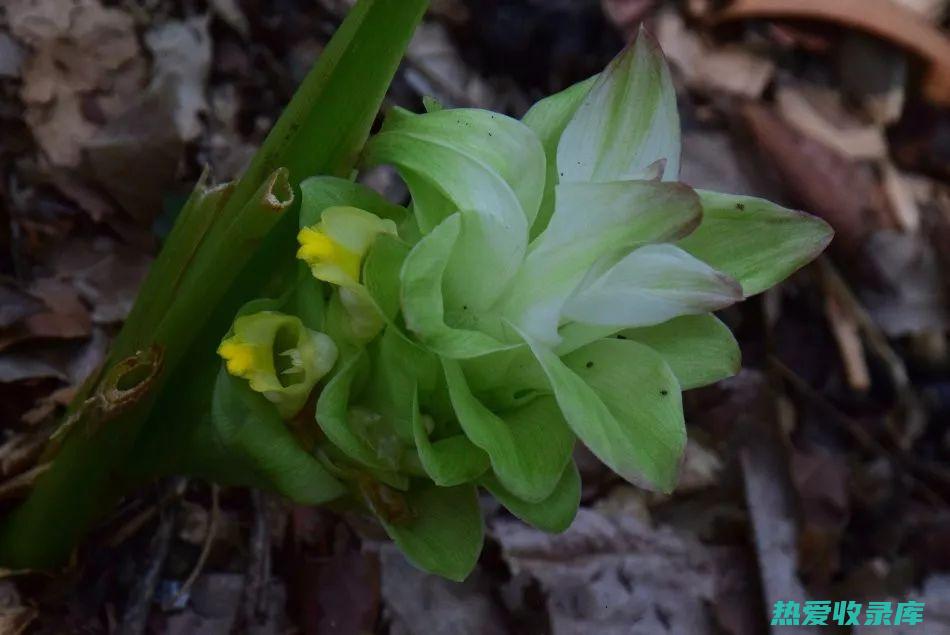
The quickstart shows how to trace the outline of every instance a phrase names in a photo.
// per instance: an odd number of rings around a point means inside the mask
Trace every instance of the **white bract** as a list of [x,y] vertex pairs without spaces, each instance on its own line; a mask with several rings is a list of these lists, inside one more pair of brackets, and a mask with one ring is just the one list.
[[[411,189],[415,222],[421,237],[400,266],[400,305],[406,328],[416,340],[441,358],[453,403],[468,438],[489,455],[494,474],[505,488],[525,500],[539,501],[553,491],[570,456],[572,432],[615,471],[632,482],[666,491],[672,489],[686,437],[679,390],[718,380],[737,370],[738,351],[730,332],[710,314],[776,283],[813,258],[830,241],[831,229],[818,219],[758,199],[696,191],[678,182],[680,132],[673,85],[658,45],[643,33],[598,76],[535,104],[522,121],[477,109],[440,109],[417,115],[397,109],[365,149],[364,162],[394,164]],[[532,402],[533,412],[518,411],[516,426],[507,417],[519,406],[514,394],[528,390],[535,396],[549,395],[555,411]],[[702,358],[690,361],[679,339],[687,337]],[[538,455],[549,470],[532,465]]]
[[[687,436],[680,391],[715,382],[738,371],[741,355],[730,330],[710,313],[769,288],[815,257],[829,242],[832,232],[822,221],[757,198],[697,191],[679,182],[680,132],[672,81],[658,46],[643,33],[599,75],[539,102],[520,120],[478,109],[443,109],[429,99],[425,115],[395,109],[365,146],[362,165],[393,164],[411,189],[411,210],[394,204],[356,181],[317,175],[301,182],[297,278],[282,297],[248,302],[218,351],[226,361],[216,384],[212,408],[217,438],[278,490],[301,502],[321,502],[349,490],[365,503],[408,557],[423,569],[460,581],[475,567],[484,535],[477,488],[484,488],[517,517],[547,531],[562,531],[571,524],[581,499],[581,481],[572,455],[577,438],[627,481],[666,493],[674,487]],[[316,429],[298,426],[313,394]]]

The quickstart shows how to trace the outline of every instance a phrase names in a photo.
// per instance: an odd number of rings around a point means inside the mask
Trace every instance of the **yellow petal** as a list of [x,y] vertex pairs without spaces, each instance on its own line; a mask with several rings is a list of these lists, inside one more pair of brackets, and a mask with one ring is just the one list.
[[341,270],[354,284],[358,283],[361,261],[361,256],[341,245],[326,234],[314,227],[304,227],[298,234],[297,238],[300,246],[295,256],[310,265],[315,276],[326,281],[338,283],[337,278],[320,275],[321,268],[316,265],[330,265]]
[[235,341],[225,340],[220,345],[217,352],[225,360],[227,371],[231,374],[237,376],[245,376],[253,370],[255,357],[253,347],[249,345],[236,342]]

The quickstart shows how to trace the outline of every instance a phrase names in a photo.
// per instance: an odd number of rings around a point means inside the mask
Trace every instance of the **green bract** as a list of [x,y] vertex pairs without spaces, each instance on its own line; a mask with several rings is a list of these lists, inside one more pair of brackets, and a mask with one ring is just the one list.
[[[213,429],[256,473],[245,482],[264,483],[300,501],[322,500],[306,483],[318,481],[327,498],[345,492],[377,516],[401,549],[421,568],[462,580],[475,564],[484,538],[476,491],[483,487],[519,518],[548,531],[561,531],[571,523],[580,500],[580,479],[571,455],[578,439],[623,479],[662,492],[672,491],[687,438],[680,391],[714,382],[738,371],[740,350],[728,329],[710,313],[774,285],[816,256],[829,242],[832,232],[823,221],[755,198],[696,191],[678,182],[680,135],[673,86],[658,46],[643,33],[599,75],[535,104],[522,121],[483,110],[430,108],[422,115],[395,108],[362,152],[362,166],[394,165],[409,187],[413,203],[408,210],[349,180],[317,176],[302,182],[298,244],[285,247],[297,256],[297,274],[280,299],[242,312],[218,349],[227,362],[214,390]],[[234,386],[238,376],[268,400],[298,440],[295,451],[256,401]],[[236,442],[242,432],[268,429],[280,444]]]

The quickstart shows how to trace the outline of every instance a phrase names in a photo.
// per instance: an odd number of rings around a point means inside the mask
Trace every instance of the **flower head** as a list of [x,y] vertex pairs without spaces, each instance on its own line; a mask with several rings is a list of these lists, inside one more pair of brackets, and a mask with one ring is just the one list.
[[250,388],[274,403],[284,418],[289,418],[302,408],[315,384],[333,367],[337,356],[337,347],[327,335],[306,328],[297,317],[272,311],[263,311],[253,314],[241,316],[234,321],[231,334],[220,343],[217,351],[224,361],[228,373],[248,380]]
[[343,287],[357,287],[360,282],[360,269],[363,257],[379,233],[397,234],[393,220],[383,219],[358,207],[334,206],[323,210],[319,222],[312,226],[301,228],[297,236],[299,247],[296,257],[308,264],[315,278]]
[[[397,230],[394,221],[380,217],[361,208],[350,206],[332,206],[323,209],[316,224],[302,227],[297,236],[299,247],[296,257],[308,265],[313,277],[337,286],[341,305],[348,315],[347,332],[355,341],[366,342],[373,338],[383,327],[384,319],[361,283],[361,269],[365,255],[380,234],[396,236]],[[304,205],[312,204],[304,190]]]
[[[598,76],[537,103],[521,121],[478,109],[440,109],[417,115],[396,109],[363,152],[366,164],[393,164],[411,189],[413,214],[421,235],[399,268],[400,308],[408,337],[438,358],[454,418],[448,426],[470,444],[466,456],[487,457],[491,470],[478,480],[517,515],[549,528],[562,527],[576,508],[578,491],[570,456],[576,438],[625,480],[651,489],[671,491],[687,439],[680,391],[716,381],[737,371],[738,347],[729,330],[710,313],[774,285],[819,254],[831,238],[830,228],[821,220],[757,199],[697,191],[679,182],[680,132],[673,85],[658,45],[643,33]],[[435,445],[418,435],[415,441],[424,468],[437,484],[448,485]],[[454,454],[447,464],[462,464]]]
[[[354,481],[397,544],[421,567],[460,580],[475,564],[483,537],[476,486],[486,488],[517,517],[549,531],[564,530],[576,514],[581,488],[572,450],[578,439],[624,479],[653,490],[672,490],[687,438],[680,391],[720,380],[738,370],[739,348],[728,329],[710,313],[779,282],[819,253],[831,237],[824,222],[759,199],[698,191],[678,182],[680,138],[673,86],[659,48],[644,34],[601,74],[536,104],[521,121],[483,110],[433,108],[419,116],[396,108],[364,149],[364,165],[392,164],[407,183],[412,197],[411,214],[397,240],[394,220],[406,212],[356,183],[322,176],[304,181],[298,255],[316,278],[335,286],[325,313],[326,328],[343,347],[343,361],[320,395],[314,415],[326,441],[318,449],[341,478]],[[255,390],[274,391],[275,371],[267,364],[284,353],[272,333],[261,343],[238,330],[221,346],[229,372],[248,377]],[[290,354],[289,368],[298,373],[307,356]]]

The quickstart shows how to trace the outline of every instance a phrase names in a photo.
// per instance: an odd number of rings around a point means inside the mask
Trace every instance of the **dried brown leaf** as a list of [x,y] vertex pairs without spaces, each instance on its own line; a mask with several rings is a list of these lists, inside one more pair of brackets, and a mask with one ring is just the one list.
[[748,102],[741,110],[742,119],[760,149],[762,156],[771,162],[788,190],[789,196],[804,209],[823,218],[836,230],[833,246],[846,256],[856,260],[869,232],[881,225],[884,214],[875,182],[868,168],[852,162],[818,140],[801,134],[765,105]]
[[841,102],[840,93],[832,89],[822,89],[817,86],[785,82],[776,90],[776,104],[782,117],[802,133],[822,142],[845,157],[852,159],[883,159],[887,154],[887,146],[882,127],[864,123],[848,112]]
[[0,633],[7,635],[19,635],[25,632],[31,623],[38,617],[39,613],[35,608],[23,606],[8,608],[0,610]]
[[208,106],[205,96],[205,88],[211,61],[211,39],[208,30],[208,18],[204,16],[182,21],[169,21],[153,28],[145,35],[145,40],[154,60],[151,90],[166,90],[174,93],[174,119],[181,141],[191,141],[202,132],[202,117],[207,114]]
[[891,337],[926,331],[943,331],[950,328],[950,305],[935,248],[920,234],[906,234],[890,231],[878,231],[869,238],[866,254],[882,278],[883,284],[875,288],[861,289],[862,300],[876,323]]
[[772,61],[738,46],[716,46],[708,44],[694,31],[687,29],[683,19],[675,11],[665,11],[658,18],[656,35],[666,56],[683,75],[688,86],[699,91],[719,91],[748,98],[758,97],[770,82],[774,72],[774,65]]
[[141,65],[136,65],[140,52],[132,18],[119,9],[105,7],[97,0],[77,0],[66,5],[56,0],[13,0],[6,6],[12,34],[33,49],[22,69],[23,82],[21,94],[26,106],[25,118],[43,150],[54,165],[78,166],[83,144],[93,135],[97,127],[86,115],[86,99],[98,100],[101,93],[113,92],[124,74],[133,78],[125,88],[135,88],[141,78]]
[[43,303],[38,299],[24,292],[14,285],[6,283],[0,283],[0,329],[5,329],[24,319],[36,314],[45,308]]
[[836,0],[832,2],[825,0],[735,0],[715,18],[720,22],[759,18],[820,20],[863,31],[884,39],[911,52],[928,63],[924,81],[925,95],[936,103],[943,105],[950,104],[950,39],[937,28],[913,12],[890,0]]
[[715,632],[704,606],[716,597],[718,583],[714,571],[715,553],[690,535],[666,527],[654,528],[628,515],[606,516],[582,507],[571,527],[564,534],[553,535],[535,530],[515,520],[500,518],[492,524],[492,532],[501,545],[503,556],[516,578],[526,574],[537,580],[544,593],[552,631],[561,635],[588,634],[613,635],[650,634],[661,632],[701,634]]

